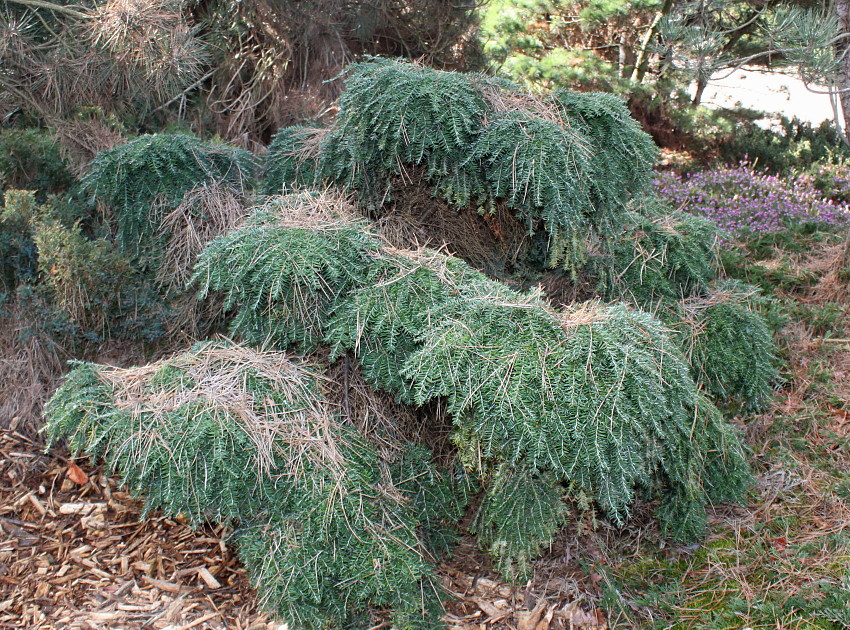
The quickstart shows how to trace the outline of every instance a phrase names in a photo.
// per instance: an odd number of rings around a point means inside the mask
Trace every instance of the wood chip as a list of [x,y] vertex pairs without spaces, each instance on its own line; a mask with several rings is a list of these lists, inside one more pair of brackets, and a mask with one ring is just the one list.
[[210,589],[217,589],[221,587],[221,585],[215,577],[211,574],[209,570],[204,567],[200,567],[197,572],[198,575]]
[[152,578],[147,576],[143,576],[142,580],[162,591],[174,593],[180,593],[185,590],[191,590],[190,587],[162,580]]
[[85,485],[88,481],[88,475],[78,466],[74,462],[70,462],[66,474],[68,478],[74,483],[78,485]]
[[196,627],[205,622],[219,615],[214,612],[206,615],[192,622],[174,629],[175,630],[188,630],[192,628]]
[[43,516],[47,514],[47,509],[41,502],[34,493],[29,493],[27,496],[29,501],[38,512]]
[[88,515],[97,511],[105,511],[107,507],[107,503],[98,503],[77,502],[73,503],[66,503],[59,506],[59,513],[65,515]]

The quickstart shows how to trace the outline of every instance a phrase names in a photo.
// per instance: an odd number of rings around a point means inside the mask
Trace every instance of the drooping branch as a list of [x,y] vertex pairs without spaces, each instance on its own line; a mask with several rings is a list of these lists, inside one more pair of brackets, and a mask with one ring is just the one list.
[[60,13],[79,19],[89,19],[93,16],[85,12],[77,10],[67,6],[57,4],[43,0],[8,0],[9,2],[30,8],[38,8],[45,9]]

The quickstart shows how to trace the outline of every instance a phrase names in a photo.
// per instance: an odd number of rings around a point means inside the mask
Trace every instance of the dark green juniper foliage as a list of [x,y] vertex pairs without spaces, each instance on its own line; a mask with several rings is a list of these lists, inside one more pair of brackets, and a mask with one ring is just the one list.
[[[103,459],[133,493],[146,499],[146,508],[188,516],[194,524],[210,519],[235,526],[234,543],[264,601],[296,628],[343,627],[375,608],[392,608],[394,628],[431,627],[439,617],[441,594],[433,575],[433,567],[417,534],[420,527],[457,519],[465,504],[424,452],[411,452],[398,465],[399,487],[393,487],[386,462],[382,462],[374,445],[335,416],[322,395],[319,379],[308,365],[293,362],[283,353],[258,352],[226,342],[206,342],[183,354],[140,368],[123,369],[79,363],[48,405],[46,430],[51,442],[66,437],[73,453]],[[418,511],[424,502],[430,506],[425,516]]]
[[[600,277],[600,290],[609,296],[627,300],[650,310],[667,309],[680,299],[704,294],[716,274],[716,229],[707,221],[659,208],[657,202],[641,198],[630,211],[627,206],[648,187],[657,150],[631,117],[624,103],[610,95],[560,91],[550,100],[532,99],[508,82],[444,72],[393,61],[372,61],[351,66],[335,126],[327,131],[283,129],[269,152],[267,171],[275,173],[274,188],[333,181],[354,192],[375,213],[391,198],[390,176],[403,174],[405,168],[424,165],[435,192],[461,207],[479,204],[479,212],[487,212],[488,202],[501,199],[524,221],[544,253],[533,253],[519,266],[552,266],[562,263],[573,279],[581,266]],[[407,350],[394,338],[377,354],[357,338],[364,346],[360,357],[373,383],[406,397],[393,367]],[[769,360],[769,346],[760,346],[762,363]],[[404,324],[408,331],[418,326],[417,321]],[[701,379],[705,372],[696,368],[694,375]]]
[[0,211],[0,291],[5,292],[13,291],[20,283],[30,282],[35,278],[37,270],[37,250],[32,235],[31,221],[38,207],[34,191],[22,190],[6,190],[4,194],[3,207]]
[[[590,304],[559,313],[550,309],[540,294],[521,294],[476,272],[459,260],[427,251],[403,252],[383,246],[359,221],[331,213],[316,220],[318,196],[301,193],[273,202],[284,208],[305,203],[304,217],[296,221],[280,217],[264,219],[282,247],[257,247],[253,227],[243,228],[241,239],[225,237],[211,244],[201,259],[198,274],[202,286],[218,286],[204,278],[231,277],[226,294],[237,311],[233,333],[250,338],[256,334],[255,319],[259,317],[287,343],[299,341],[286,335],[299,321],[294,312],[320,313],[311,328],[315,342],[322,330],[334,357],[352,350],[371,385],[420,406],[443,397],[454,420],[461,460],[490,487],[504,465],[536,480],[529,492],[547,479],[563,485],[558,496],[591,496],[617,523],[625,520],[637,486],[646,487],[664,499],[660,513],[671,516],[664,526],[682,538],[699,536],[705,521],[704,507],[712,498],[700,481],[706,465],[704,452],[692,447],[700,438],[693,433],[698,403],[702,403],[681,352],[662,324],[647,313]],[[552,536],[557,518],[534,527],[487,521],[486,514],[509,514],[486,509],[477,526],[500,542],[486,543],[503,566],[512,575],[527,569],[526,559]],[[309,285],[333,287],[321,304],[302,301],[316,293],[299,289],[307,280],[289,281],[292,270],[310,269]],[[340,276],[333,261],[351,256],[347,269],[363,270],[362,274]],[[240,240],[249,248],[237,257],[215,256],[215,251],[237,252]],[[747,467],[733,452],[729,466]],[[515,539],[503,540],[504,531],[517,532]],[[706,422],[704,431],[716,432],[720,429]],[[240,277],[238,272],[250,268],[251,277]],[[269,301],[271,284],[280,288]],[[730,484],[740,484],[742,479],[730,476]]]
[[436,554],[444,552],[459,539],[456,525],[463,515],[473,490],[471,476],[457,464],[453,470],[445,471],[433,466],[431,452],[425,447],[418,445],[408,445],[400,458],[389,468],[394,484],[411,502],[411,510],[421,518],[420,535],[430,551]]
[[30,128],[0,129],[0,190],[17,189],[26,189],[36,191],[39,201],[45,201],[48,194],[54,194],[64,192],[73,185],[74,179],[59,151],[59,147],[52,132],[44,129]]
[[698,441],[697,447],[705,461],[705,467],[700,476],[708,498],[713,503],[727,502],[742,503],[745,499],[745,492],[752,479],[746,451],[737,427],[725,420],[720,412],[707,397],[701,394],[697,401],[694,434]]
[[273,137],[268,149],[268,155],[264,163],[261,190],[263,194],[272,195],[284,193],[291,189],[309,188],[317,185],[318,167],[316,156],[305,150],[305,145],[311,142],[318,143],[324,130],[301,126],[280,128]]
[[402,376],[399,370],[411,353],[420,347],[418,338],[428,325],[431,311],[459,292],[465,283],[486,281],[485,277],[458,259],[430,251],[410,252],[390,250],[374,253],[371,257],[371,270],[364,284],[348,295],[337,305],[327,328],[326,341],[331,344],[331,360],[348,351],[353,351],[360,363],[364,376],[373,387],[391,392],[401,401],[409,404],[414,402],[410,387],[410,381]]
[[657,214],[658,208],[652,208],[651,214],[646,210],[628,213],[628,228],[623,237],[612,243],[610,258],[600,258],[593,263],[600,278],[599,291],[613,298],[623,299],[647,310],[653,310],[661,304],[704,293],[718,274],[717,248],[718,230],[715,224],[705,219],[683,213]]
[[281,354],[262,355],[223,343],[197,344],[190,352],[140,368],[121,369],[78,362],[45,409],[46,429],[51,443],[65,436],[73,453],[103,460],[110,472],[118,472],[131,492],[146,499],[146,509],[161,509],[171,515],[182,514],[196,524],[209,520],[238,523],[247,514],[263,516],[277,497],[273,478],[298,459],[297,444],[271,443],[274,438],[294,437],[294,428],[280,423],[286,414],[313,413],[312,422],[318,422],[321,405],[316,378],[303,367],[291,363]]
[[[614,97],[565,92],[556,99],[534,99],[509,82],[481,76],[438,71],[398,61],[376,60],[350,65],[335,125],[324,133],[322,141],[295,128],[283,129],[268,154],[266,172],[274,173],[273,190],[306,184],[333,183],[357,193],[362,203],[378,215],[382,205],[392,200],[391,176],[404,176],[406,169],[422,165],[435,192],[465,211],[487,212],[494,201],[504,200],[527,225],[530,232],[547,230],[551,237],[546,262],[552,266],[562,263],[572,271],[583,260],[584,240],[589,235],[610,238],[621,234],[622,208],[631,194],[637,194],[648,185],[657,149],[631,118],[625,104]],[[315,173],[311,183],[303,176]]]
[[227,185],[240,194],[247,188],[256,166],[253,156],[248,152],[229,146],[210,143],[193,136],[181,134],[155,134],[142,136],[126,144],[98,153],[82,181],[83,187],[97,202],[111,211],[117,228],[116,241],[122,249],[141,269],[156,268],[168,235],[162,228],[161,222],[168,211],[174,209],[188,192],[202,185],[215,183]]

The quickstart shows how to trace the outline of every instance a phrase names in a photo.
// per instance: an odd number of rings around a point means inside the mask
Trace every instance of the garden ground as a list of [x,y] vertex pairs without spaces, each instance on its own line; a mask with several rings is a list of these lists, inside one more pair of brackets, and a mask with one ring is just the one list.
[[[684,547],[662,542],[646,508],[639,505],[628,528],[618,531],[600,522],[595,529],[580,524],[567,528],[536,566],[533,580],[512,587],[502,582],[469,538],[439,567],[445,588],[456,597],[448,606],[446,618],[449,628],[539,630],[619,627],[798,629],[850,627],[850,346],[846,286],[828,281],[847,260],[847,243],[818,233],[775,243],[726,262],[729,273],[769,288],[774,301],[773,317],[782,323],[779,339],[785,362],[782,383],[768,411],[737,417],[746,436],[757,478],[748,506],[717,506],[711,513],[711,530],[703,543]],[[262,614],[245,575],[226,543],[225,528],[192,530],[184,523],[160,517],[141,519],[141,506],[95,467],[70,461],[62,450],[43,455],[38,444],[13,430],[0,433],[0,526],[4,534],[0,549],[0,628],[44,628],[271,629],[280,626]],[[386,627],[378,614],[373,626]]]

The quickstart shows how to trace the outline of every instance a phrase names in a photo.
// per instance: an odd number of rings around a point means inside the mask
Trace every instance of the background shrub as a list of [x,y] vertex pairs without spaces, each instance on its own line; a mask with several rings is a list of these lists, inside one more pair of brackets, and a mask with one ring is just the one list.
[[166,215],[177,207],[187,193],[206,184],[225,186],[241,195],[250,188],[255,166],[254,158],[246,151],[225,145],[209,143],[193,136],[181,134],[154,134],[140,137],[128,143],[98,153],[82,180],[83,189],[99,206],[106,208],[115,224],[117,244],[139,269],[156,269],[159,265],[168,235],[163,228],[162,222]]
[[60,154],[58,145],[52,132],[46,129],[30,128],[0,129],[0,190],[11,189],[24,189],[37,191],[39,200],[44,201],[47,195],[66,191],[74,182],[74,178],[65,161]]

